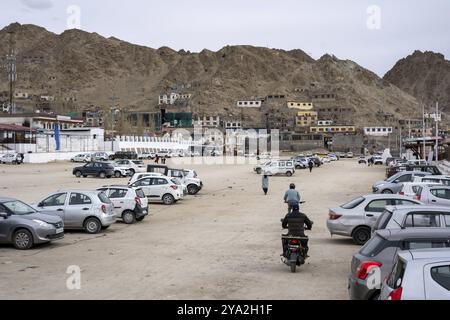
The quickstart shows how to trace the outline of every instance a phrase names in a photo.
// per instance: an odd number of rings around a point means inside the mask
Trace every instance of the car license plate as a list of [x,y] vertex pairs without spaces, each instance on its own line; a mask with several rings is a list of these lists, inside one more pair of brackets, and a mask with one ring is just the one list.
[[56,228],[56,232],[57,234],[65,232],[64,231],[64,229],[62,228],[58,228],[57,230]]

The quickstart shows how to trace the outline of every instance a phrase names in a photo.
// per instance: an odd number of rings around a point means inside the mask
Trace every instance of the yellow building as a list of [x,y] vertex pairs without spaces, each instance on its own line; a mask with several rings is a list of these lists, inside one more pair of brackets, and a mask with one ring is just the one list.
[[302,102],[292,101],[288,101],[287,104],[288,108],[291,109],[307,110],[311,110],[315,107],[314,106],[312,102]]
[[300,127],[305,127],[310,126],[316,124],[316,123],[318,119],[318,113],[315,111],[300,111],[297,113],[296,120],[296,125]]
[[314,126],[310,127],[310,132],[313,133],[355,133],[356,131],[356,127],[354,126]]

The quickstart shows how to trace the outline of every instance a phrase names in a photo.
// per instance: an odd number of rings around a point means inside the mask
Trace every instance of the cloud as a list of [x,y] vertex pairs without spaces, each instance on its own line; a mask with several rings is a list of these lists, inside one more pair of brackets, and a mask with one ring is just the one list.
[[39,10],[45,10],[49,9],[54,6],[53,0],[21,0],[24,5],[29,8]]

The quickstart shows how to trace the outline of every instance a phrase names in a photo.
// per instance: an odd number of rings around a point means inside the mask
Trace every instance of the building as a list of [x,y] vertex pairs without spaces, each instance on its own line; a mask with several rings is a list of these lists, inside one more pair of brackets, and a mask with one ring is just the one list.
[[262,105],[262,101],[260,100],[245,100],[240,101],[237,101],[237,107],[244,108],[260,108]]
[[190,112],[163,112],[162,117],[162,123],[164,127],[171,128],[192,128],[194,124],[193,119],[193,114]]
[[310,132],[313,133],[356,133],[356,128],[355,126],[339,125],[333,125],[331,126],[314,126],[310,127]]
[[311,110],[314,109],[314,106],[312,102],[302,102],[292,101],[288,101],[287,104],[288,108],[291,109],[307,110]]
[[40,98],[43,101],[51,102],[55,101],[55,97],[54,96],[46,95],[41,95]]
[[393,128],[391,127],[365,127],[364,130],[364,134],[368,136],[388,136],[388,135],[393,133]]
[[202,127],[211,127],[216,128],[220,126],[220,117],[218,116],[212,116],[206,117],[208,116],[203,116],[203,118],[198,117],[196,121],[195,120],[195,125]]
[[160,132],[162,128],[161,113],[157,112],[130,112],[127,117],[127,121],[131,128],[130,133],[140,129],[143,133]]
[[333,125],[334,122],[331,120],[319,120],[318,122],[317,120],[317,125],[320,126],[329,126]]
[[14,98],[17,99],[29,99],[29,97],[30,97],[28,93],[24,92],[15,92],[14,94]]
[[334,122],[335,123],[345,124],[345,125],[353,123],[353,119],[355,112],[354,108],[348,107],[341,107],[337,106],[333,107],[327,106],[317,106],[317,104],[315,109],[318,113],[320,119],[326,119]]
[[271,94],[273,95],[268,95],[266,98],[266,100],[270,101],[271,100],[276,100],[285,99],[286,97],[285,95],[277,94]]
[[333,93],[317,93],[313,94],[313,100],[320,101],[334,101],[337,99],[337,95]]
[[237,130],[242,129],[242,123],[239,121],[226,121],[224,124],[224,128],[227,130]]
[[188,93],[177,93],[173,92],[169,94],[160,95],[159,97],[158,104],[161,105],[173,105],[179,100],[189,100],[192,96],[192,94]]
[[84,123],[83,119],[75,119],[67,116],[51,115],[29,114],[16,114],[12,115],[4,115],[0,116],[0,124],[7,124],[23,126],[35,129],[39,131],[54,130],[54,125],[59,124],[61,129],[69,129],[83,127]]
[[297,113],[296,120],[296,126],[301,127],[308,127],[316,124],[316,123],[318,119],[318,113],[315,111],[300,111]]

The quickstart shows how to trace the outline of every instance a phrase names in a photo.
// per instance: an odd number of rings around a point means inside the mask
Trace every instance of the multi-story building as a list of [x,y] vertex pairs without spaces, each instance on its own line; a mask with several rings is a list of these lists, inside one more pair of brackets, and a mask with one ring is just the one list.
[[307,110],[311,110],[314,109],[314,106],[312,102],[304,102],[292,101],[288,101],[287,104],[288,108],[291,109]]
[[203,116],[201,119],[199,116],[195,122],[195,125],[203,127],[219,127],[220,125],[220,117],[218,116],[212,116],[206,117],[208,116]]
[[242,129],[242,123],[239,121],[225,121],[224,124],[224,129],[229,130],[237,130]]
[[364,134],[368,136],[387,136],[392,133],[393,133],[393,128],[391,127],[365,127],[364,130]]
[[128,122],[131,127],[131,131],[130,133],[138,131],[142,131],[142,133],[146,133],[157,132],[161,131],[162,124],[161,119],[161,113],[157,112],[132,112],[127,115]]
[[190,93],[177,93],[173,92],[169,94],[160,95],[158,100],[159,105],[173,105],[179,100],[189,100],[192,96],[192,94]]
[[236,106],[242,108],[260,108],[262,105],[262,101],[260,100],[239,100],[241,101],[237,101]]
[[333,125],[334,122],[331,120],[319,120],[318,122],[317,120],[317,125],[320,126],[329,126]]
[[310,132],[313,133],[356,133],[356,127],[352,125],[334,125],[330,126],[314,126],[310,127]]
[[336,107],[326,106],[317,106],[317,104],[315,108],[318,113],[319,119],[326,119],[334,122],[335,123],[345,124],[345,125],[353,123],[353,119],[355,112],[354,108],[350,107],[342,107],[334,106]]
[[318,117],[318,113],[315,111],[300,111],[297,113],[296,120],[296,126],[301,127],[308,127],[316,124]]

